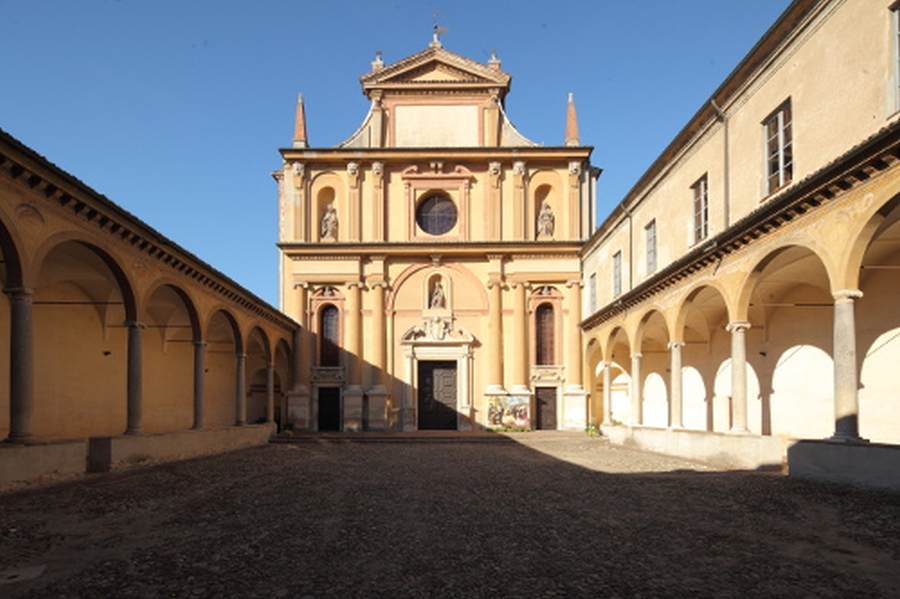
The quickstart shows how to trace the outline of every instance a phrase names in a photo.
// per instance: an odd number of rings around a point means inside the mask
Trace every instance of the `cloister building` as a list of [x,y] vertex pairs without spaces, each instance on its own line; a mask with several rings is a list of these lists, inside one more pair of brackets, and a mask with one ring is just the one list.
[[612,438],[694,457],[724,455],[750,466],[778,463],[794,439],[829,439],[853,444],[862,440],[896,444],[900,438],[900,382],[895,369],[900,357],[900,323],[896,307],[900,290],[899,155],[900,149],[897,6],[886,0],[796,0],[690,120],[593,234],[584,247],[586,387],[591,391],[591,420],[602,424]]

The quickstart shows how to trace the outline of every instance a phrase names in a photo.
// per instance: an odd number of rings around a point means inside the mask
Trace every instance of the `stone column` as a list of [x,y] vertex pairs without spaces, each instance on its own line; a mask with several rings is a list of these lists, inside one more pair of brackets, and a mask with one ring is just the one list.
[[738,321],[728,324],[727,329],[731,334],[732,402],[732,422],[731,433],[748,433],[747,422],[747,380],[746,357],[746,331],[752,326],[746,321]]
[[127,425],[126,434],[140,434],[142,425],[142,342],[141,329],[144,325],[136,321],[130,321],[126,323],[128,331],[127,374]]
[[369,329],[373,337],[372,342],[372,365],[374,369],[372,385],[367,392],[368,400],[368,427],[373,430],[385,430],[387,423],[387,400],[388,392],[384,385],[386,370],[386,348],[387,344],[385,322],[385,290],[388,284],[382,281],[370,283],[372,294],[372,320]]
[[857,368],[855,322],[855,301],[863,296],[861,290],[845,289],[834,293],[833,331],[835,432],[832,439],[836,441],[849,442],[865,441],[860,438],[858,425],[859,413],[858,388],[859,384]]
[[611,417],[611,369],[612,363],[608,361],[604,363],[603,378],[603,424],[608,425],[612,424]]
[[200,341],[194,341],[193,400],[194,417],[193,430],[202,430],[204,426],[204,394],[205,372],[205,354],[206,342]]
[[516,395],[530,394],[530,389],[528,383],[528,372],[529,350],[527,332],[528,327],[526,303],[526,282],[517,282],[512,285],[514,294],[513,305],[513,325],[510,337],[511,337],[512,356],[510,372],[511,386],[510,393]]
[[357,431],[362,429],[362,398],[363,394],[361,376],[361,363],[360,359],[362,348],[361,305],[361,281],[347,283],[344,325],[344,353],[347,384],[343,392],[343,427],[345,431]]
[[25,288],[5,289],[11,303],[10,326],[10,379],[9,383],[10,399],[10,427],[8,439],[11,442],[26,442],[32,438],[32,418],[34,405],[33,392],[33,320],[32,316],[33,290]]
[[642,401],[641,378],[641,360],[642,354],[634,352],[631,356],[631,383],[630,388],[631,410],[631,417],[630,426],[637,426],[641,424],[642,420]]
[[503,351],[502,302],[502,293],[503,285],[501,280],[497,277],[487,282],[489,306],[488,325],[488,333],[485,341],[487,358],[486,371],[487,395],[505,395],[506,392],[503,385],[503,370],[502,355]]
[[588,394],[583,386],[583,365],[581,319],[581,296],[582,282],[578,280],[571,280],[566,283],[567,290],[565,299],[567,316],[564,331],[565,353],[564,362],[566,382],[563,395],[563,428],[574,430],[584,430],[588,423]]
[[309,284],[303,282],[295,285],[294,289],[297,294],[297,320],[301,326],[292,332],[292,346],[291,367],[292,383],[285,399],[286,406],[282,416],[283,420],[281,427],[289,426],[296,430],[306,430],[310,428],[311,418],[310,385],[313,352],[311,345],[315,339],[310,333],[308,303]]
[[236,396],[236,418],[235,422],[237,426],[243,426],[246,421],[246,353],[236,353],[236,386],[235,390]]
[[266,422],[270,423],[274,422],[274,403],[275,397],[274,387],[275,369],[273,363],[267,363],[266,395],[267,399],[266,410]]
[[670,413],[670,428],[677,429],[683,428],[683,394],[682,371],[682,349],[686,344],[681,341],[673,341],[668,344],[670,355],[670,384],[671,390]]

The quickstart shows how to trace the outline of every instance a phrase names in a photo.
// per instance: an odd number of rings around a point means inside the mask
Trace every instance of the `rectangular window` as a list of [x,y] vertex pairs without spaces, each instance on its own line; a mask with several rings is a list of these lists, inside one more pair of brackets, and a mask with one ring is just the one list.
[[655,272],[657,267],[657,247],[656,224],[654,219],[649,222],[645,227],[646,249],[646,273],[649,275]]
[[613,255],[613,296],[616,297],[622,294],[622,254],[620,250]]
[[707,175],[703,175],[692,187],[693,195],[694,237],[694,243],[698,243],[707,237],[708,233],[708,184]]
[[793,164],[792,133],[792,114],[790,100],[787,100],[764,121],[765,146],[766,158],[767,194],[771,194],[789,184],[792,180]]
[[597,280],[596,273],[592,273],[589,278],[589,302],[590,312],[592,313],[596,312],[597,308]]

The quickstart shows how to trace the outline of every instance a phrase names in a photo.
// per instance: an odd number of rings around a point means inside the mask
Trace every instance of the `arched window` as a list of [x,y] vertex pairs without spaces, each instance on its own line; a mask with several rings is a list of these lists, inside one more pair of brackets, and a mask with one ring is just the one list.
[[330,304],[323,307],[320,312],[319,334],[320,336],[320,353],[319,360],[320,366],[339,366],[339,311],[335,306]]
[[544,303],[537,308],[535,320],[536,342],[536,361],[538,365],[550,365],[554,364],[554,310],[551,304]]

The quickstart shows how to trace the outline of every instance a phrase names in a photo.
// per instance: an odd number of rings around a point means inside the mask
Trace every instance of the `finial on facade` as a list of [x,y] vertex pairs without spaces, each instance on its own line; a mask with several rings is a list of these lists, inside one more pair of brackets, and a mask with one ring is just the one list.
[[432,40],[429,46],[433,48],[441,48],[442,44],[440,40],[440,34],[446,33],[447,29],[435,23],[433,27],[433,33]]
[[382,54],[382,50],[376,50],[374,59],[371,63],[372,71],[379,71],[383,69],[384,65]]
[[496,54],[496,50],[492,50],[490,58],[488,62],[488,66],[494,69],[499,71],[501,67],[501,61]]
[[303,148],[307,147],[307,133],[305,112],[302,93],[298,95],[295,119],[295,128],[292,147],[299,148]]
[[579,146],[580,144],[579,134],[576,110],[574,100],[574,94],[570,91],[568,95],[566,117],[565,140],[565,146]]

